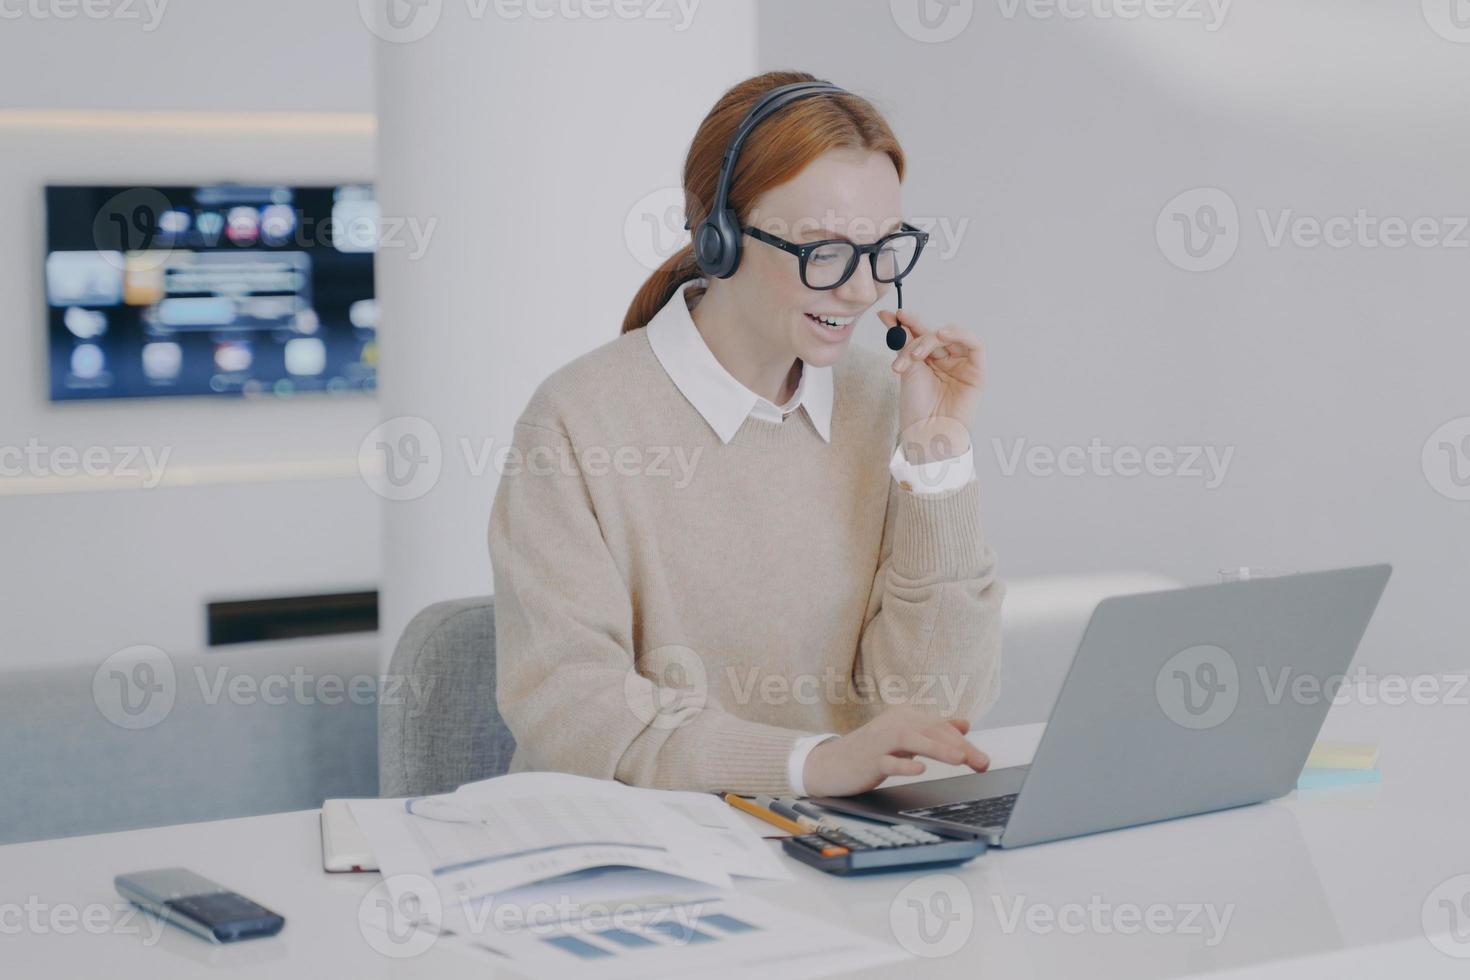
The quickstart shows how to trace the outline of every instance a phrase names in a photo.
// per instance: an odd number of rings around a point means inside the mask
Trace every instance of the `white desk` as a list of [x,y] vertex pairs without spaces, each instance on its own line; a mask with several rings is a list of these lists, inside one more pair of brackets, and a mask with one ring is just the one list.
[[[962,888],[971,896],[973,914],[954,921],[926,954],[959,945],[950,955],[917,958],[903,971],[923,976],[1152,978],[1204,974],[1303,978],[1470,976],[1470,881],[1429,904],[1439,950],[1422,925],[1427,898],[1446,880],[1470,873],[1470,705],[1365,705],[1356,702],[1333,709],[1323,736],[1379,741],[1384,782],[1378,786],[1299,793],[1273,803],[1012,851],[994,850],[962,869],[926,877],[901,874],[841,881],[794,862],[795,883],[742,883],[764,897],[890,940],[894,906],[901,924],[914,922],[907,898],[930,899],[936,887]],[[491,976],[489,966],[437,947],[416,958],[392,959],[374,952],[357,928],[357,908],[378,875],[328,875],[320,871],[317,814],[310,811],[0,847],[0,963],[6,976],[139,978],[258,977],[451,978]],[[110,886],[114,873],[164,865],[188,866],[285,914],[287,929],[272,939],[215,947],[170,927],[149,942],[148,923],[137,917],[126,934],[106,925],[122,905]],[[1203,932],[1125,933],[1132,910],[1181,923],[1200,905],[1231,916],[1218,945],[1206,946],[1211,927],[1203,914],[1193,923]],[[975,738],[1003,763],[1022,762],[1036,733],[1013,729]],[[1440,898],[1463,903],[1458,936]],[[39,930],[28,922],[32,905],[41,907]],[[1007,927],[1019,907],[1019,925]]]

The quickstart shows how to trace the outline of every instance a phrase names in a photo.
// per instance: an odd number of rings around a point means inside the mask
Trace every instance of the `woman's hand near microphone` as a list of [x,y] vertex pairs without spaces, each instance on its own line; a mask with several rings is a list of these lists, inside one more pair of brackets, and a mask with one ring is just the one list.
[[[900,375],[900,444],[909,463],[918,464],[959,457],[971,449],[970,428],[977,409],[985,374],[983,344],[972,332],[950,325],[933,331],[908,310],[879,310],[879,318],[886,327],[903,326],[910,338],[894,359],[893,370]],[[852,732],[816,745],[806,758],[802,780],[808,796],[845,796],[872,790],[890,776],[917,775],[926,771],[920,756],[953,765],[966,765],[978,772],[989,768],[989,756],[964,739],[970,725],[965,719],[942,719],[912,706],[894,705]]]
[[900,324],[911,336],[904,348],[896,354],[892,367],[901,376],[900,397],[900,440],[908,462],[917,464],[962,456],[970,447],[970,428],[974,420],[985,376],[984,345],[974,333],[951,324],[934,331],[907,309],[877,311],[881,322],[889,328]]
[[965,719],[942,719],[911,706],[897,705],[889,707],[872,720],[845,735],[821,743],[810,751],[801,778],[809,796],[845,796],[872,790],[890,776],[922,774],[926,769],[919,756],[954,765],[965,764],[977,772],[986,770],[990,762],[988,756],[965,739],[970,724]]

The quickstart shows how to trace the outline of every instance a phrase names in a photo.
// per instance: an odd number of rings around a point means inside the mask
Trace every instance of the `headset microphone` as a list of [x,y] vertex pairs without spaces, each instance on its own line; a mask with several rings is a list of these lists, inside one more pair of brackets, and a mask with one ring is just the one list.
[[[904,327],[896,322],[894,326],[890,327],[886,334],[886,342],[888,347],[895,352],[903,349],[908,339],[908,334]],[[894,282],[897,293],[897,309],[902,309],[902,280]]]

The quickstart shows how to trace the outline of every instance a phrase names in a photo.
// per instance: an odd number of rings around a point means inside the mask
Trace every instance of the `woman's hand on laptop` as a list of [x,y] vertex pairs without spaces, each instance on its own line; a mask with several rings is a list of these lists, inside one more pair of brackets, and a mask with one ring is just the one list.
[[802,780],[809,796],[844,796],[869,791],[891,776],[922,774],[926,768],[919,756],[954,765],[967,765],[977,772],[986,770],[990,764],[989,756],[964,739],[970,725],[966,719],[940,719],[917,708],[902,705],[888,707],[882,714],[848,734],[823,742],[812,749],[806,760]]

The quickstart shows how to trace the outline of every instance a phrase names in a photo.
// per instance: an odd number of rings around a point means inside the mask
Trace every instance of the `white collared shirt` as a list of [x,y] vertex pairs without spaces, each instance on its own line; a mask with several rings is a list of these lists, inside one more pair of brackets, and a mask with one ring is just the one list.
[[[823,440],[830,443],[833,402],[833,379],[831,366],[816,367],[803,363],[797,390],[787,403],[780,407],[746,387],[721,364],[705,342],[693,320],[684,295],[690,288],[707,286],[707,280],[702,278],[683,284],[645,327],[646,337],[656,357],[678,389],[708,423],[723,443],[728,444],[748,417],[779,423],[799,409],[804,411]],[[938,494],[962,487],[975,478],[973,448],[953,459],[912,465],[903,456],[901,448],[896,448],[890,462],[890,473],[904,490],[920,495]],[[788,777],[797,795],[805,795],[802,777],[807,756],[818,743],[836,737],[835,733],[806,737],[796,742],[788,763]]]

